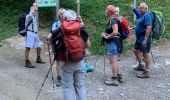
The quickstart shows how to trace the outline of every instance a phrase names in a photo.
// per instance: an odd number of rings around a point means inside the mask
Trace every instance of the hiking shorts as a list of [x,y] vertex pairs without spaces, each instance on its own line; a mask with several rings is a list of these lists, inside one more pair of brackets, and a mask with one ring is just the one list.
[[108,44],[108,55],[117,55],[118,54],[118,50],[116,45],[114,41],[110,42]]
[[25,44],[27,48],[40,48],[41,46],[40,45],[40,41],[38,36],[39,35],[32,32],[28,31],[27,30],[27,34],[25,38]]
[[147,43],[147,46],[146,47],[142,47],[142,43],[140,43],[136,41],[134,47],[134,49],[140,50],[140,52],[145,53],[149,53],[150,52],[150,48],[151,44]]

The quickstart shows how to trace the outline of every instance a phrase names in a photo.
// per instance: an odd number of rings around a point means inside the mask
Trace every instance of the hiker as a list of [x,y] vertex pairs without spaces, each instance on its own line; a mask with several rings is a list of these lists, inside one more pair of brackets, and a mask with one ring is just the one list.
[[[74,100],[75,98],[73,94],[74,93],[76,93],[76,96],[77,100],[86,100],[86,94],[85,83],[86,77],[85,79],[86,71],[85,66],[83,58],[84,58],[84,56],[83,55],[81,59],[75,61],[71,61],[75,59],[70,59],[76,57],[83,54],[84,55],[85,50],[84,52],[85,47],[88,48],[91,46],[89,39],[88,41],[88,36],[87,32],[83,32],[84,30],[84,28],[82,28],[80,26],[80,22],[79,21],[75,21],[77,20],[77,16],[75,11],[71,10],[66,10],[64,13],[64,19],[62,23],[61,22],[61,27],[55,31],[52,32],[52,36],[58,36],[57,38],[62,40],[60,41],[61,45],[56,48],[58,52],[58,56],[57,59],[58,59],[62,62],[61,67],[62,72],[61,76],[62,80],[63,96],[64,100]],[[76,53],[72,56],[70,56],[71,54],[68,55],[68,54],[70,52],[66,51],[71,49],[66,47],[71,46],[69,45],[73,43],[73,47],[75,50],[76,51],[78,50],[79,52],[74,52]],[[68,27],[64,27],[65,24],[70,22],[74,24],[70,26],[74,28],[76,27],[76,30],[78,29],[79,31],[73,31],[75,29],[65,30],[63,29]],[[81,37],[79,37],[83,39],[79,39],[76,34],[76,38],[74,35],[69,37],[73,37],[72,38],[66,37],[66,35],[74,33],[79,34],[79,33],[80,32]],[[81,41],[76,42],[76,41],[71,43],[69,42],[68,44],[68,40],[69,41],[73,39],[74,41],[74,37]],[[62,32],[63,35],[59,35],[58,32]],[[77,44],[82,44],[82,45],[78,46]],[[75,45],[77,47],[79,48],[74,48]],[[84,41],[84,48],[82,42],[83,43]],[[80,30],[80,29],[81,28],[81,33]],[[74,50],[70,50],[72,51],[74,51]],[[73,91],[74,89],[75,91],[75,92]],[[63,36],[64,34],[64,38]],[[68,25],[69,27],[69,24]],[[80,50],[82,51],[79,51]]]
[[[58,29],[56,28],[60,28],[61,23],[63,19],[63,14],[65,10],[66,9],[60,8],[58,11],[56,18],[58,18],[53,22],[52,27],[52,31]],[[57,45],[55,45],[57,41],[55,38],[56,37],[52,37],[52,33],[50,33],[47,37],[48,42],[51,42],[52,51],[54,55],[55,58],[56,54],[55,47]],[[59,62],[56,58],[56,67],[57,77],[56,86],[60,86],[61,85],[61,81],[60,68],[60,60]]]
[[37,53],[36,63],[40,63],[43,64],[46,62],[42,61],[40,54],[41,56],[41,50],[40,41],[38,36],[38,32],[37,17],[38,9],[36,3],[33,3],[33,5],[30,9],[30,11],[28,15],[26,16],[26,20],[25,24],[27,25],[25,25],[26,27],[31,20],[31,24],[30,24],[27,29],[27,33],[25,37],[25,42],[26,46],[25,53],[25,67],[30,68],[35,68],[35,66],[31,64],[31,60],[30,62],[29,57],[30,49],[36,48],[37,50],[36,54]]
[[[137,77],[140,78],[148,78],[150,77],[149,74],[150,59],[149,55],[151,46],[151,35],[152,25],[154,17],[149,11],[148,6],[145,2],[142,2],[139,6],[139,11],[140,15],[138,13],[138,22],[135,29],[136,35],[136,41],[134,47],[134,55],[136,56],[138,63],[139,63],[137,67],[134,68],[134,70],[142,71],[142,73],[138,74]],[[143,60],[145,64],[145,65],[142,64],[142,57],[143,55],[144,60]],[[139,16],[141,15],[141,17]],[[142,56],[141,55],[142,53]]]
[[[110,63],[112,67],[112,77],[105,81],[105,84],[108,85],[118,86],[118,82],[123,83],[122,78],[122,74],[120,72],[120,66],[118,62],[118,58],[119,52],[118,53],[119,46],[123,44],[122,41],[119,36],[119,32],[121,31],[120,29],[121,25],[120,27],[120,21],[118,20],[119,14],[118,9],[112,5],[108,5],[106,8],[105,12],[107,17],[108,17],[108,21],[109,19],[107,26],[106,31],[101,34],[105,41],[107,42],[108,46],[108,55],[110,62]],[[120,45],[117,44],[115,40],[118,40],[120,44]]]

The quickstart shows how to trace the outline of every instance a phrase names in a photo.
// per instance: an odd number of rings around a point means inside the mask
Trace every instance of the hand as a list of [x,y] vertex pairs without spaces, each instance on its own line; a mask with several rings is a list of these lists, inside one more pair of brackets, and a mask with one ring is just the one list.
[[107,35],[106,37],[106,33],[103,32],[101,35],[102,37],[106,39]]
[[88,40],[86,43],[86,48],[90,48],[91,46],[91,42]]
[[135,8],[134,7],[134,4],[133,3],[130,5],[131,9]]
[[147,42],[146,44],[147,40],[145,40],[142,42],[142,46],[143,48],[147,46]]
[[47,38],[45,42],[49,45],[49,44],[52,42],[48,39]]
[[33,3],[33,6],[36,7],[38,5],[35,3]]
[[136,26],[135,26],[134,26],[129,29],[131,30],[136,28]]

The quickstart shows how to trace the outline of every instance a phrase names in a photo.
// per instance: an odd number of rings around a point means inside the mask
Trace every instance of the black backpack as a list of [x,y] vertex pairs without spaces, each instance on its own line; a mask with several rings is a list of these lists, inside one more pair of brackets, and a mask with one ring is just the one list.
[[27,31],[28,26],[32,23],[32,20],[30,20],[27,26],[25,26],[26,16],[29,14],[25,13],[23,13],[19,16],[18,25],[19,29],[19,33],[21,36],[25,36]]

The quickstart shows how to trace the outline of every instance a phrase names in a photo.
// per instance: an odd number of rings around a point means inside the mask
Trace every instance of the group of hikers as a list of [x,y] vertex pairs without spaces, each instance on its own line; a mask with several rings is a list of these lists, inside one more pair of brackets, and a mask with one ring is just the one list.
[[[68,10],[60,8],[57,14],[56,19],[52,25],[52,29],[47,38],[47,43],[52,46],[52,50],[56,61],[57,81],[58,86],[62,85],[63,91],[63,100],[74,100],[75,98],[73,95],[73,90],[74,88],[77,100],[86,100],[86,89],[85,85],[86,77],[86,71],[84,58],[85,56],[85,48],[90,48],[91,46],[88,33],[86,32],[85,27],[82,21],[80,16],[77,16],[76,12],[72,10]],[[143,72],[137,75],[138,78],[149,78],[149,71],[150,59],[149,55],[151,46],[151,37],[152,25],[154,17],[149,11],[148,6],[145,2],[141,2],[138,10],[132,6],[132,9],[136,15],[138,19],[137,24],[135,28],[136,36],[136,41],[134,45],[134,54],[138,62],[138,66],[133,69]],[[105,12],[108,19],[107,27],[105,31],[101,33],[101,36],[106,43],[107,41],[108,52],[108,56],[111,66],[112,71],[112,75],[109,79],[104,82],[107,85],[118,86],[119,83],[123,83],[122,78],[122,74],[120,69],[120,65],[118,60],[118,56],[120,53],[119,46],[117,42],[118,40],[120,45],[124,44],[120,36],[121,32],[121,24],[119,12],[119,8],[112,5],[107,5]],[[30,68],[34,68],[29,59],[29,55],[30,49],[35,48],[37,49],[37,56],[36,63],[40,63],[44,64],[45,63],[41,58],[41,50],[40,41],[38,36],[37,13],[38,11],[36,3],[33,3],[33,5],[30,9],[30,13],[26,17],[26,21],[25,25],[29,25],[27,28],[27,33],[25,37],[26,48],[25,51],[25,67]],[[28,23],[32,20],[31,24]],[[61,67],[61,72],[59,71]],[[144,60],[144,65],[143,63]]]

